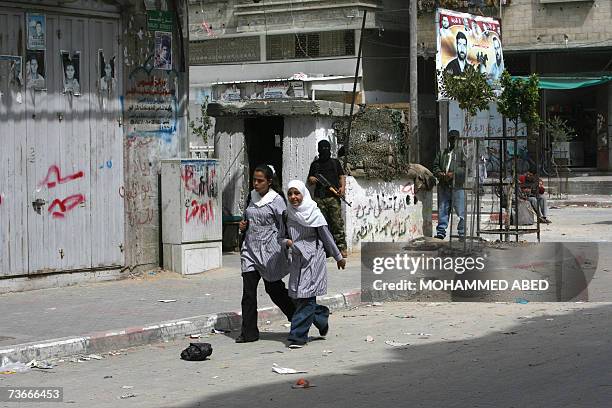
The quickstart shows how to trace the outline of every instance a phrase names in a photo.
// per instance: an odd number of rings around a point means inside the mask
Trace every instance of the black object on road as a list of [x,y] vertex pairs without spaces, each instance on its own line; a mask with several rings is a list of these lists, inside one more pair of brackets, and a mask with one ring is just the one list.
[[188,361],[203,361],[212,354],[213,350],[211,344],[207,343],[190,343],[190,346],[181,352],[181,359]]

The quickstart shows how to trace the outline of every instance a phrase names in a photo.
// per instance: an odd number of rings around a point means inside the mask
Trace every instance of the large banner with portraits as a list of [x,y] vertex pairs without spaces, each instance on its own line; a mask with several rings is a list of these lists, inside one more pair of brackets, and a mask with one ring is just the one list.
[[[462,75],[468,63],[480,72],[486,74],[490,85],[495,89],[500,89],[499,81],[504,68],[501,35],[501,25],[499,20],[493,18],[480,16],[443,9],[438,9],[436,15],[437,48],[436,63],[437,72],[447,71],[457,75]],[[441,75],[438,75],[439,89],[442,81]],[[438,99],[443,99],[440,94]]]

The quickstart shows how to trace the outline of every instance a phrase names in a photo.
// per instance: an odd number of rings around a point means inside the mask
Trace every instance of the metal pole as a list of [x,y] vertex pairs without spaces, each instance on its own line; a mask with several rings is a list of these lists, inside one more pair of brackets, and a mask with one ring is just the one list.
[[476,236],[480,239],[480,218],[481,213],[480,200],[480,191],[481,187],[480,182],[480,157],[479,155],[480,151],[480,147],[479,138],[476,141],[476,148],[478,160],[477,169],[478,169],[476,191],[477,191],[476,196]]
[[410,61],[409,65],[410,73],[410,144],[413,148],[411,150],[411,162],[420,163],[420,139],[418,127],[419,123],[418,112],[418,74],[417,37],[417,0],[410,1],[409,20],[409,43]]
[[[358,49],[357,60],[354,79],[349,119],[345,147],[344,164],[346,168],[347,163],[350,141],[350,137],[352,126],[353,115],[356,96],[356,90],[360,67],[361,61],[362,48],[363,38],[363,33],[364,33],[367,14],[367,10],[364,9],[359,42]],[[361,91],[363,92],[363,88]]]
[[518,219],[519,219],[518,213],[519,209],[519,190],[517,168],[517,163],[518,141],[517,135],[518,129],[518,120],[515,120],[514,145],[513,170],[514,196],[515,194],[515,215],[514,219],[515,223],[515,241],[518,242],[519,238],[519,223]]
[[[499,177],[500,185],[499,183],[500,193],[499,222],[499,227],[500,233],[503,229],[503,206],[502,201],[504,198],[505,187],[503,184],[505,177],[505,156],[504,152],[505,148],[505,141],[499,141]],[[507,132],[506,124],[506,120],[504,116],[502,116],[502,134],[505,139]],[[503,239],[503,234],[500,234],[500,243]],[[509,211],[509,209],[506,210]]]

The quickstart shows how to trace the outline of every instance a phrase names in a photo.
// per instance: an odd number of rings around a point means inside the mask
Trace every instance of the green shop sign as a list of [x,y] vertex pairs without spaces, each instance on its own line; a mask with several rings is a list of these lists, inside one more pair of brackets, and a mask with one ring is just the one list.
[[173,32],[174,13],[173,12],[152,10],[147,12],[147,26],[149,31],[160,31]]

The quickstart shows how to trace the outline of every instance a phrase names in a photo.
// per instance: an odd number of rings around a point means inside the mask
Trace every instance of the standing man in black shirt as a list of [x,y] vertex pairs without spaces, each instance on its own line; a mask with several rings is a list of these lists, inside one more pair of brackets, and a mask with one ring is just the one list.
[[318,149],[319,157],[311,163],[307,183],[315,186],[314,195],[314,199],[329,225],[336,244],[340,250],[343,257],[347,258],[347,247],[341,208],[341,200],[327,188],[326,188],[317,180],[316,175],[320,174],[327,179],[340,195],[345,196],[345,173],[339,160],[335,158],[331,158],[331,144],[326,140],[321,140],[318,144]]

